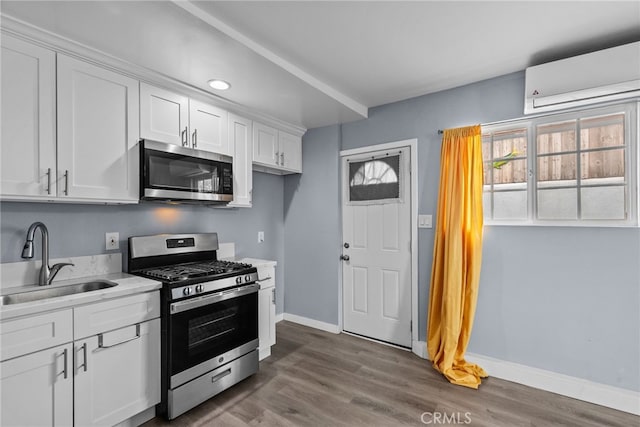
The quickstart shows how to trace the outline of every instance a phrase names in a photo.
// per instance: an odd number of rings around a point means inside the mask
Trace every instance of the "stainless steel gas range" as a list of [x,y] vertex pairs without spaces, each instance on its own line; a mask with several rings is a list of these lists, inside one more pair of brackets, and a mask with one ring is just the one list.
[[162,399],[157,411],[169,419],[173,419],[190,409],[258,371],[258,298],[257,269],[251,265],[217,260],[218,238],[216,233],[200,234],[161,235],[129,237],[128,272],[162,281]]

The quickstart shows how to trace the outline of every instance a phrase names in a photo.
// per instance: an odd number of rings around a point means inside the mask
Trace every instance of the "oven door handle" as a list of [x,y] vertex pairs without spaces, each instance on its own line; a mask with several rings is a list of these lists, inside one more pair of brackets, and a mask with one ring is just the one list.
[[195,298],[188,299],[170,304],[170,313],[171,315],[175,314],[196,308],[220,302],[225,300],[242,296],[252,293],[257,293],[259,288],[258,284],[253,283],[249,285]]

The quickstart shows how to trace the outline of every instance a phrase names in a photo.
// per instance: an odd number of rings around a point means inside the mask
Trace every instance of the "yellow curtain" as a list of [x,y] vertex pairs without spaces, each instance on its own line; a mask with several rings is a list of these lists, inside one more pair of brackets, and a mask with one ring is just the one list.
[[483,172],[481,130],[480,125],[444,131],[441,154],[441,166],[434,249],[431,279],[427,334],[427,349],[434,368],[443,374],[452,383],[477,389],[482,379],[488,376],[481,367],[465,361],[464,356],[471,333],[476,305],[482,252],[483,220],[482,200]]

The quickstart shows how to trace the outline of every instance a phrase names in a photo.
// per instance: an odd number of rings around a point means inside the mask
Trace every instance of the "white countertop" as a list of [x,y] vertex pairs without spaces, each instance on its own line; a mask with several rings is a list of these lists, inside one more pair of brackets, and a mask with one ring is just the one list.
[[98,290],[22,303],[3,306],[0,306],[0,320],[5,320],[21,316],[67,308],[94,302],[156,290],[161,288],[161,282],[120,272],[79,278],[55,282],[48,286],[23,286],[4,289],[1,295],[7,295],[18,292],[51,288],[99,280],[108,280],[118,284],[114,287]]

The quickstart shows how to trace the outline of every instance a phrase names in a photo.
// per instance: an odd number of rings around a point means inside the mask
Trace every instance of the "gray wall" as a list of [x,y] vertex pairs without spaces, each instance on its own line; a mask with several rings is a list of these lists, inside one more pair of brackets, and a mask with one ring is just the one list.
[[[3,202],[0,206],[0,263],[22,261],[20,254],[28,226],[35,221],[42,221],[47,225],[50,235],[50,254],[52,258],[91,255],[109,253],[105,249],[105,232],[119,232],[121,253],[123,251],[123,265],[126,270],[127,248],[126,239],[130,236],[164,233],[201,232],[218,232],[220,242],[236,242],[236,255],[273,260],[277,261],[276,279],[277,295],[283,295],[284,273],[283,206],[283,177],[255,172],[253,176],[253,208],[219,209],[203,206],[181,205],[177,206],[158,203],[146,203],[138,205],[95,205]],[[257,231],[265,231],[265,243],[257,243]],[[280,313],[283,309],[283,299],[278,296],[276,310]],[[36,256],[39,260],[39,240],[36,244]]]
[[287,176],[285,180],[285,258],[286,262],[285,279],[286,286],[285,303],[285,312],[337,325],[338,313],[338,285],[340,278],[340,239],[341,227],[339,198],[339,158],[337,154],[340,148],[340,126],[331,126],[308,131],[303,138],[303,174]]
[[[632,390],[640,390],[640,262],[640,230],[635,228],[587,228],[486,226],[478,306],[469,351],[496,358]],[[304,138],[305,159],[303,181],[305,185],[294,185],[286,178],[285,199],[293,216],[285,222],[287,272],[287,294],[285,310],[337,325],[340,318],[334,307],[327,307],[339,299],[339,281],[332,281],[338,271],[333,257],[339,253],[340,230],[321,233],[318,224],[332,226],[340,222],[332,220],[339,206],[338,183],[334,177],[335,194],[325,192],[322,183],[338,172],[336,161],[340,150],[418,137],[419,214],[436,214],[441,136],[436,133],[441,129],[516,118],[523,116],[524,73],[520,72],[466,86],[371,109],[369,119],[342,125],[340,136],[335,136],[333,128],[309,131]],[[425,340],[430,275],[434,237],[432,229],[419,229],[419,339]],[[303,244],[319,248],[302,250],[295,246]],[[314,235],[313,245],[302,236]],[[292,268],[297,262],[308,268]],[[309,254],[315,263],[308,266]]]

